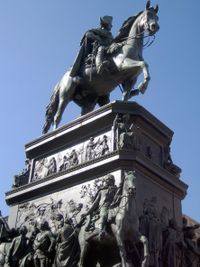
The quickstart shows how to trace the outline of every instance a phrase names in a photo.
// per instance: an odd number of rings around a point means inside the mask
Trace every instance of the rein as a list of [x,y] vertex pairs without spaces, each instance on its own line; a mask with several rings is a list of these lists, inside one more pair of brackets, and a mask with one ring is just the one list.
[[127,198],[127,199],[126,203],[122,206],[117,207],[120,209],[126,207],[126,206],[128,202],[128,197],[132,195],[134,195],[134,193],[129,194],[131,193],[129,193],[125,193],[127,194],[122,194],[119,199],[120,199],[120,203],[123,198]]
[[[125,37],[121,39],[124,44],[129,40],[136,39],[144,39],[148,38],[147,42],[142,46],[145,48],[146,48],[152,45],[155,40],[156,37],[155,34],[151,35],[142,36],[144,33],[144,31],[139,34],[135,36],[131,37]],[[150,36],[154,37],[152,38],[154,39],[150,41]]]
[[155,34],[151,36],[154,38],[151,40],[150,39],[150,35],[144,37],[148,37],[149,38],[145,44],[142,46],[145,48],[147,48],[151,46],[155,40],[156,37]]

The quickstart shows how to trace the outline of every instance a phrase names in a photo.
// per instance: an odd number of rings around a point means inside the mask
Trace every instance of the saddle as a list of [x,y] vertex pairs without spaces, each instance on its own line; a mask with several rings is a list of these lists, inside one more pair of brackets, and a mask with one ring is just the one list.
[[[113,73],[118,71],[118,70],[111,56],[109,55],[111,54],[107,54],[107,56],[105,56],[102,62],[102,72],[101,70],[99,74],[103,74],[101,73],[106,72]],[[93,54],[89,54],[86,58],[84,64],[83,63],[84,68],[90,68],[94,69],[98,68],[96,67],[96,63],[95,58],[97,57]]]

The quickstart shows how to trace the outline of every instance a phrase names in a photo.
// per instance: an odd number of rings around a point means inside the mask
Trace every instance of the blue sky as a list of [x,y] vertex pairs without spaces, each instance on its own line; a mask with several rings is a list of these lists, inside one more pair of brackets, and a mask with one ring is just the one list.
[[[0,157],[0,206],[4,216],[10,212],[4,200],[4,195],[11,187],[13,175],[23,170],[25,158],[24,145],[30,141],[40,136],[44,118],[45,108],[48,102],[54,86],[72,63],[79,48],[79,42],[86,30],[98,26],[100,15],[112,15],[114,19],[113,24],[113,34],[115,35],[124,20],[140,11],[145,7],[146,1],[140,0],[72,0],[19,0],[15,1],[7,0],[0,0],[0,83],[1,101],[0,110],[1,120],[0,143],[1,150]],[[159,5],[160,30],[153,45],[144,50],[144,57],[150,66],[151,81],[146,93],[133,99],[143,106],[175,132],[171,146],[173,162],[182,168],[182,180],[189,185],[188,194],[183,203],[183,212],[200,221],[199,203],[200,197],[199,155],[200,151],[200,121],[199,117],[200,111],[200,91],[199,87],[200,71],[199,63],[200,59],[199,45],[200,41],[199,29],[200,23],[199,15],[200,5],[200,0],[187,1],[179,0],[159,0],[151,2]],[[63,115],[62,125],[66,123],[79,115],[80,109],[74,104],[70,104]],[[112,99],[121,99],[120,89],[116,89],[112,95]]]

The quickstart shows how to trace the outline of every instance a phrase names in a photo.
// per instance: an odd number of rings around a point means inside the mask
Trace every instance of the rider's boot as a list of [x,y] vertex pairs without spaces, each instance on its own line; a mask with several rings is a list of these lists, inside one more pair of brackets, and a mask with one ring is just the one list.
[[103,61],[104,57],[105,48],[102,46],[101,45],[98,49],[95,61],[96,65],[97,73],[100,74],[104,71],[105,67],[105,62],[107,61]]
[[103,240],[104,239],[106,234],[105,230],[105,226],[104,226],[103,222],[100,222],[98,227],[99,229],[99,240]]
[[99,240],[103,240],[104,239],[106,234],[105,230],[101,229],[103,230],[100,230],[99,235]]

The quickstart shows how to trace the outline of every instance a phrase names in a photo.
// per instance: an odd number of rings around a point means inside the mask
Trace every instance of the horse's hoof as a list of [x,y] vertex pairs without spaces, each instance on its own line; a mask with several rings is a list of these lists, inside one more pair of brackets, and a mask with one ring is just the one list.
[[130,98],[135,96],[139,94],[140,92],[140,90],[138,89],[134,89],[136,90],[132,90],[130,93]]
[[137,90],[139,90],[140,93],[144,94],[147,88],[147,84],[145,82],[141,82],[143,83],[140,83]]
[[147,88],[143,88],[140,92],[143,94],[144,94]]

